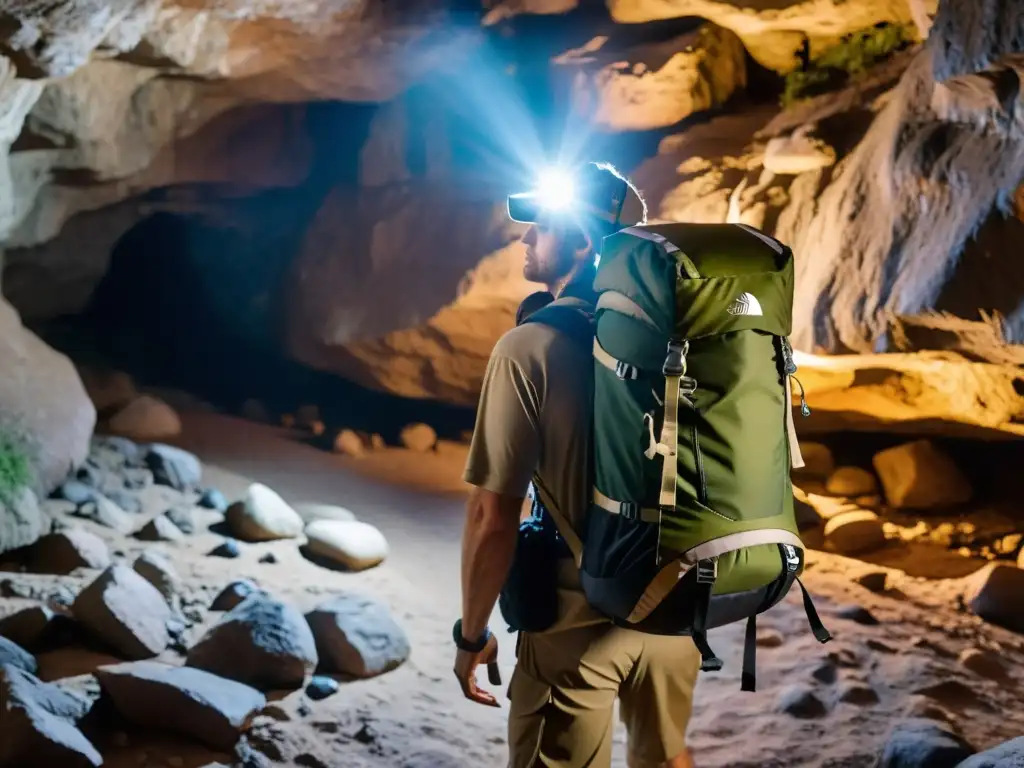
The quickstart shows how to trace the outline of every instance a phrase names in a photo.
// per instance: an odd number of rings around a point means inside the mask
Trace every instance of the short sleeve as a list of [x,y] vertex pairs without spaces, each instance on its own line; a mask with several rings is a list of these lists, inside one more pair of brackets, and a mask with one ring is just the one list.
[[463,480],[470,484],[503,495],[524,497],[540,458],[541,443],[540,422],[541,405],[537,387],[532,383],[521,365],[503,353],[500,341],[489,361],[483,382],[476,422]]

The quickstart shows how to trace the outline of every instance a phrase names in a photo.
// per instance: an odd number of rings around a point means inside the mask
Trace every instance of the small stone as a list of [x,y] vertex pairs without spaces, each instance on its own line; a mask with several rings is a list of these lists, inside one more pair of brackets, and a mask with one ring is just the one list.
[[241,549],[239,543],[235,540],[227,537],[222,543],[210,551],[209,555],[231,559],[239,557],[241,553]]
[[814,679],[827,684],[832,684],[837,680],[838,674],[836,666],[832,663],[828,661],[822,661],[811,670],[811,675]]
[[420,453],[424,453],[432,450],[437,442],[437,435],[433,428],[425,424],[420,423],[407,426],[401,431],[399,438],[402,445],[409,450]]
[[199,486],[202,479],[202,466],[197,457],[188,452],[176,447],[159,443],[155,443],[148,446],[144,456],[145,465],[151,470],[156,484],[168,486],[182,492],[189,491]]
[[784,638],[782,634],[775,630],[762,630],[757,633],[756,646],[767,648],[776,648],[781,646],[784,642]]
[[377,565],[387,557],[389,550],[388,543],[381,532],[371,525],[357,521],[318,520],[307,525],[305,531],[310,552],[353,571],[363,570]]
[[180,418],[173,408],[163,401],[149,395],[139,395],[120,410],[109,420],[108,427],[112,433],[135,440],[148,441],[171,439],[179,435],[182,429]]
[[837,701],[862,706],[878,703],[879,699],[877,692],[872,688],[865,684],[857,682],[847,682],[841,684],[836,697]]
[[110,565],[111,561],[107,545],[103,540],[86,530],[75,527],[66,527],[59,531],[42,537],[33,549],[32,566],[37,572],[64,575],[70,574],[78,568],[103,569]]
[[129,514],[112,501],[104,496],[98,494],[94,499],[79,506],[74,512],[75,516],[87,519],[122,534],[129,534],[134,528],[136,523]]
[[188,654],[186,664],[263,690],[291,690],[299,687],[316,667],[318,660],[315,641],[309,625],[296,609],[260,592],[252,595],[225,615],[217,624],[210,629]]
[[314,636],[323,671],[363,678],[377,676],[393,669],[402,664],[410,655],[410,644],[405,632],[397,623],[383,604],[369,598],[354,594],[344,594],[322,604],[305,616]]
[[177,543],[185,540],[185,533],[165,515],[160,515],[154,518],[135,534],[137,539],[155,542],[159,541]]
[[302,534],[304,524],[301,517],[275,492],[263,484],[255,483],[248,488],[245,498],[231,505],[226,511],[226,519],[234,534],[239,538],[251,541],[267,541],[285,538],[294,538]]
[[169,605],[175,605],[176,598],[180,594],[181,584],[180,578],[170,561],[162,554],[154,550],[147,550],[136,559],[133,564],[133,570],[144,578],[159,591]]
[[223,493],[215,488],[208,488],[203,493],[196,504],[200,507],[220,512],[224,512],[228,506],[228,502]]
[[35,658],[27,651],[9,639],[0,636],[0,665],[11,665],[21,670],[30,674],[35,674],[37,670],[37,664]]
[[340,454],[349,456],[355,458],[359,458],[365,455],[365,446],[361,437],[355,431],[348,429],[344,429],[339,432],[334,441],[334,452]]
[[340,687],[338,682],[332,678],[324,676],[319,675],[312,677],[306,688],[306,693],[309,698],[313,700],[322,700],[332,695],[338,691]]
[[875,454],[873,464],[882,484],[888,504],[893,508],[924,509],[947,507],[965,503],[971,500],[973,494],[969,483],[955,462],[929,440],[920,440],[893,447]]
[[262,564],[274,564],[278,563],[278,559],[276,555],[272,552],[267,552],[259,558],[258,562]]
[[779,711],[801,719],[817,718],[824,716],[827,712],[825,705],[809,687],[801,684],[793,684],[783,689],[778,698],[776,706]]
[[232,582],[221,591],[211,604],[210,610],[219,612],[230,611],[254,593],[262,591],[252,580],[243,579]]
[[963,597],[965,604],[977,615],[985,620],[1015,632],[1024,633],[1024,569],[998,562],[988,564],[966,579]]
[[862,468],[853,466],[845,466],[835,469],[826,482],[826,491],[834,496],[851,497],[874,494],[878,486],[876,478],[872,473]]
[[183,534],[190,535],[194,533],[197,527],[195,511],[191,508],[187,507],[172,507],[164,513],[167,519],[171,521]]
[[835,613],[837,617],[843,619],[853,621],[861,625],[870,626],[878,625],[879,621],[870,611],[861,606],[852,605],[841,608]]
[[96,488],[89,485],[78,480],[68,480],[54,492],[54,497],[68,501],[78,506],[93,500],[100,494]]
[[981,676],[997,679],[1005,679],[1007,675],[1006,667],[1000,658],[992,652],[976,648],[970,648],[963,651],[958,658],[959,663],[967,669]]
[[127,720],[141,727],[173,732],[200,742],[216,750],[231,751],[251,716],[265,706],[267,700],[261,693],[246,685],[216,676],[195,668],[175,666],[149,661],[100,667],[95,674],[104,692],[109,695],[118,713]]
[[954,768],[973,753],[973,749],[947,725],[937,721],[918,718],[914,718],[899,723],[890,731],[877,768]]
[[869,591],[877,593],[884,592],[887,587],[888,574],[883,571],[873,571],[860,575],[853,580]]
[[167,624],[171,617],[170,607],[157,589],[138,573],[122,565],[111,566],[79,594],[72,607],[75,619],[101,640],[129,659],[143,659],[155,656],[164,650],[170,641]]
[[840,554],[849,555],[858,554],[883,548],[886,541],[882,522],[876,513],[866,510],[858,510],[839,513],[827,521],[824,531],[825,540],[830,549]]

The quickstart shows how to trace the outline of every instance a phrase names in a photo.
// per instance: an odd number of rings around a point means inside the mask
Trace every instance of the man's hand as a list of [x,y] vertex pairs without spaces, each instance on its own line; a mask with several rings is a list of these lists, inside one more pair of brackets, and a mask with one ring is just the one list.
[[[459,681],[466,698],[477,703],[494,707],[500,707],[499,701],[489,692],[479,688],[476,681],[477,668],[481,665],[486,665],[496,670],[498,647],[497,637],[491,634],[484,649],[477,653],[461,650],[457,650],[454,668],[455,674]],[[500,685],[500,678],[496,681],[492,679],[491,683]]]

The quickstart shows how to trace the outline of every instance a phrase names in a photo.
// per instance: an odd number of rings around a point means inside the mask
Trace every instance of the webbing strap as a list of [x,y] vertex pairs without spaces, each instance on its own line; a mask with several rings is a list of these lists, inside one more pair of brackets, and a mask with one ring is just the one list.
[[603,494],[595,487],[593,491],[593,503],[611,514],[623,515],[623,517],[649,523],[658,523],[661,518],[661,510],[654,508],[645,508],[634,502],[623,502],[612,499]]
[[610,355],[600,344],[595,334],[593,341],[592,351],[594,359],[603,366],[615,372],[620,379],[628,379],[633,380],[639,378],[639,370],[637,367],[619,360]]
[[805,466],[797,437],[792,410],[792,400],[791,377],[787,374],[785,377],[785,415],[790,453],[791,465],[794,470]]
[[662,509],[674,510],[676,503],[677,481],[677,463],[676,454],[678,447],[678,415],[680,388],[680,375],[666,375],[665,380],[664,416],[659,443],[670,449],[663,454],[663,465],[659,500],[659,504]]
[[533,479],[533,486],[545,508],[551,515],[559,532],[569,549],[578,569],[582,564],[582,542],[571,523],[560,511],[553,501],[553,497],[549,494],[535,475]]
[[823,644],[828,642],[832,639],[832,635],[823,624],[813,604],[811,597],[800,579],[797,576],[796,581],[800,587],[802,592],[804,608],[813,633],[818,642]]
[[696,566],[696,583],[693,590],[694,610],[692,636],[695,644],[702,656],[701,671],[719,671],[723,666],[723,661],[718,658],[710,646],[707,639],[707,621],[714,584],[717,578],[717,560],[702,560]]
[[756,656],[757,614],[752,614],[748,619],[746,626],[742,666],[741,683],[741,690],[747,692],[756,692]]

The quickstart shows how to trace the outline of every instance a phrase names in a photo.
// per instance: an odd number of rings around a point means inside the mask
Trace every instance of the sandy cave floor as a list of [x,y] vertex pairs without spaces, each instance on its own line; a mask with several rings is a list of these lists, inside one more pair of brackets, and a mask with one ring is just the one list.
[[[222,538],[204,527],[181,544],[143,543],[84,522],[127,558],[153,546],[168,553],[183,579],[185,599],[203,608],[233,579],[249,578],[305,611],[335,592],[355,590],[383,599],[410,634],[412,658],[399,669],[373,680],[345,684],[327,700],[312,702],[300,691],[283,694],[253,723],[248,741],[277,764],[339,768],[445,768],[504,765],[507,705],[498,711],[465,702],[450,671],[453,657],[449,627],[459,611],[459,552],[465,488],[460,479],[466,449],[451,443],[428,455],[390,448],[357,461],[324,453],[284,430],[211,414],[184,414],[185,434],[178,442],[205,461],[204,483],[220,488],[230,500],[239,497],[252,480],[268,484],[289,501],[343,505],[384,533],[393,549],[385,564],[358,574],[327,570],[304,559],[295,540],[243,545],[242,557],[231,560],[206,555]],[[805,580],[835,640],[821,647],[809,632],[797,591],[758,622],[765,643],[758,651],[758,693],[740,692],[741,625],[715,630],[710,640],[727,665],[722,672],[701,677],[689,736],[698,767],[873,766],[891,724],[902,716],[920,714],[949,718],[978,750],[1024,733],[1024,637],[991,626],[957,608],[956,581],[924,580],[853,560],[812,551]],[[135,766],[186,767],[233,762],[231,757],[158,735],[127,731],[97,744],[112,768]],[[51,680],[80,674],[79,684],[90,686],[89,668],[118,660],[81,649],[40,654],[40,677]],[[1009,672],[997,680],[967,670],[956,658],[968,648],[981,648],[1000,656]],[[806,687],[822,702],[824,711],[802,718],[779,711],[778,700],[791,686]],[[852,580],[863,573],[888,570],[889,590],[877,595]],[[499,630],[503,674],[507,685],[514,661],[514,637]],[[879,623],[866,624],[836,615],[856,605],[866,609]],[[92,577],[24,576],[28,580],[64,581],[75,588]],[[617,728],[613,767],[624,767],[624,732]],[[220,614],[211,613],[187,634],[193,643]],[[276,554],[277,564],[257,562],[267,551]],[[170,650],[161,658],[179,664],[182,658]],[[491,626],[503,627],[497,613]]]

